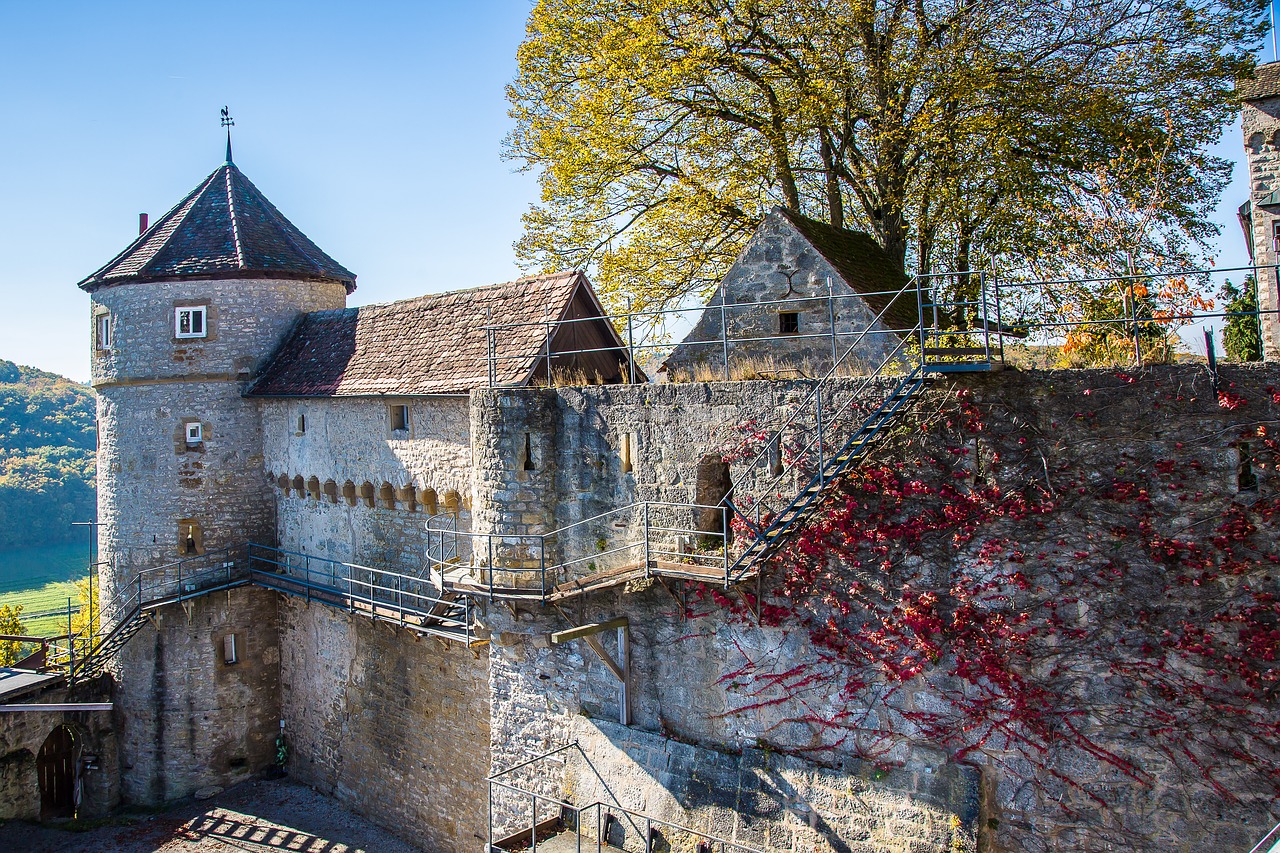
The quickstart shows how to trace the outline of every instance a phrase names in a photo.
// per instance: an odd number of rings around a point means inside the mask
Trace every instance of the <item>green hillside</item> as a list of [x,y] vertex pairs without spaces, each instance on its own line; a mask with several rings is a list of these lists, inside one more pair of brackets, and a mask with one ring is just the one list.
[[63,377],[0,359],[0,550],[86,539],[84,529],[70,527],[72,521],[92,520],[95,516],[96,498],[94,478],[96,439],[94,396],[89,388]]

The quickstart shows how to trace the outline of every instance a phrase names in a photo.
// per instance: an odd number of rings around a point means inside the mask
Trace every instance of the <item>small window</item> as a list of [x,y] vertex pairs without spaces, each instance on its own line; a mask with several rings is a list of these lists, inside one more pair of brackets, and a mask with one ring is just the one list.
[[305,414],[299,414],[297,421],[296,435],[301,436],[305,434],[306,428],[306,421]]
[[394,405],[390,407],[391,429],[394,432],[408,432],[410,424],[408,405]]
[[1249,444],[1241,443],[1238,448],[1239,458],[1239,464],[1237,474],[1237,490],[1241,492],[1258,491],[1258,478],[1253,470]]
[[622,445],[621,462],[622,472],[627,473],[633,471],[633,437],[631,433],[622,433],[621,437]]
[[179,519],[178,524],[178,552],[180,557],[190,557],[204,554],[204,550],[201,525],[194,519]]
[[779,312],[779,334],[799,334],[799,316],[798,312]]
[[187,423],[185,427],[185,440],[188,445],[199,444],[203,442],[203,431],[202,424],[197,421],[192,423]]
[[526,471],[532,471],[537,469],[533,459],[533,454],[531,446],[531,435],[527,431],[524,435],[524,445],[523,452],[522,469]]
[[207,334],[206,314],[207,306],[192,306],[175,308],[175,334],[177,338],[204,338]]
[[239,662],[236,638],[236,634],[228,634],[224,636],[223,649],[224,662],[230,666]]
[[99,350],[109,350],[112,344],[111,333],[111,317],[109,313],[98,314],[96,320],[96,348]]

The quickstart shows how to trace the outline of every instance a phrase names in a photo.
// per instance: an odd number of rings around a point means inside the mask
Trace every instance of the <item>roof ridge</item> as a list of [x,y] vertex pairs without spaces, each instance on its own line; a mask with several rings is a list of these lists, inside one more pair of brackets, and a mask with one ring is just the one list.
[[[229,157],[223,168],[226,169],[225,182],[228,201],[228,211],[231,227],[231,231],[236,253],[237,262],[240,269],[246,269],[243,248],[239,231],[238,215],[233,191],[232,178],[232,169],[235,168]],[[230,137],[228,131],[228,152],[230,149]]]
[[570,279],[581,274],[578,270],[567,272],[542,274],[522,277],[511,281],[500,282],[460,289],[421,294],[417,296],[383,302],[367,303],[360,306],[355,306],[344,310],[353,310],[375,308],[381,308],[417,302],[436,298],[476,293],[482,291],[504,288],[527,282],[565,277]]

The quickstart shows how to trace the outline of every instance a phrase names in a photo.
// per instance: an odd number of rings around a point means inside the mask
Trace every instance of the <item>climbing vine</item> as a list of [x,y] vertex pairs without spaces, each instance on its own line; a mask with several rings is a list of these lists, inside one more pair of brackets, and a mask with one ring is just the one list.
[[[996,766],[1009,801],[1021,790],[1077,819],[1104,811],[1126,787],[1205,790],[1222,801],[1280,794],[1280,668],[1280,599],[1275,581],[1280,555],[1274,543],[1280,495],[1260,485],[1280,460],[1275,434],[1280,392],[1207,387],[1205,376],[1173,368],[1141,374],[1087,372],[1091,387],[1054,390],[1038,401],[998,402],[954,387],[845,476],[767,569],[762,601],[706,592],[720,606],[789,638],[763,652],[737,644],[738,665],[720,680],[735,703],[727,715],[767,720],[766,740],[798,722],[814,733],[811,743],[789,743],[794,752],[843,750],[886,765],[902,761],[915,745],[943,749],[951,760]],[[765,430],[748,425],[748,444]]]

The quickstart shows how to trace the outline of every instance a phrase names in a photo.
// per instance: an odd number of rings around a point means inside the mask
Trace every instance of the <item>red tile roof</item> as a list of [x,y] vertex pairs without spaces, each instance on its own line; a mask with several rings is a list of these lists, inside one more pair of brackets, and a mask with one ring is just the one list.
[[[486,325],[553,322],[563,317],[580,285],[591,289],[584,275],[574,272],[522,278],[513,282],[467,290],[428,295],[398,302],[305,314],[249,392],[251,396],[326,396],[421,395],[462,393],[489,384]],[[546,329],[539,324],[504,328],[496,336],[496,384],[525,384],[539,366],[538,352],[545,346]]]
[[355,275],[332,259],[281,214],[235,165],[229,162],[220,167],[115,258],[78,284],[88,292],[121,283],[189,278],[296,278],[331,280],[343,283],[349,293],[355,289]]

